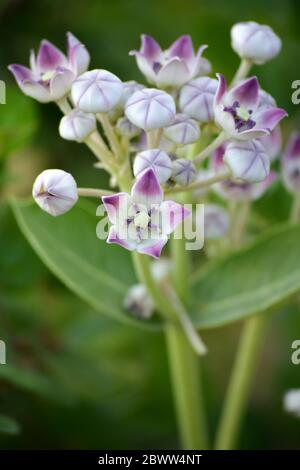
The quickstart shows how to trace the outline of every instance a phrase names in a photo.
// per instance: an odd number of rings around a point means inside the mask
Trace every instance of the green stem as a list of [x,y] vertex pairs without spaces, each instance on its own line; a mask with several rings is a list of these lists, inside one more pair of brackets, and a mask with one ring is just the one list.
[[[186,241],[183,235],[181,237],[182,228],[178,227],[174,233],[171,242],[171,253],[173,272],[172,270],[173,277],[173,281],[176,292],[178,296],[185,306],[188,304],[189,294],[189,285],[190,261],[188,254],[185,249],[185,245]],[[180,236],[180,238],[176,238],[176,236]]]
[[165,189],[165,194],[176,193],[184,192],[188,192],[200,189],[206,188],[216,183],[227,179],[230,178],[231,174],[230,170],[224,170],[226,171],[222,172],[216,174],[211,177],[210,177],[205,180],[196,181],[187,186],[176,186],[168,188]]
[[[208,447],[208,437],[201,385],[200,380],[200,360],[182,332],[177,328],[172,325],[167,325],[166,332],[166,341],[168,352],[173,387],[174,399],[182,445],[183,449],[197,449],[200,445],[203,449]],[[174,285],[177,295],[185,306],[189,304],[190,291],[189,287],[190,273],[190,261],[189,254],[185,248],[185,239],[182,232],[182,227],[178,227],[171,241],[171,248],[173,280]],[[186,195],[183,195],[183,202],[184,202]],[[203,351],[205,354],[205,345]]]
[[207,158],[220,146],[225,142],[228,138],[225,132],[222,131],[214,140],[197,155],[195,157],[193,161],[197,163],[201,163],[202,162]]
[[97,113],[97,118],[101,124],[106,136],[111,148],[111,149],[117,158],[121,160],[123,159],[123,150],[117,137],[115,133],[115,131],[106,113],[99,113],[98,115]]
[[199,366],[198,359],[185,335],[181,329],[169,323],[166,327],[166,339],[173,389],[178,424],[181,441],[183,449],[191,450],[207,448],[208,444],[207,435],[205,425],[205,418],[203,412],[202,397],[199,380]]
[[233,449],[236,443],[242,419],[246,408],[256,364],[267,319],[265,315],[258,315],[246,321],[241,337],[235,362],[229,383],[217,434],[215,448],[226,450]]
[[232,81],[231,86],[232,86],[236,85],[239,81],[247,77],[251,68],[253,64],[252,61],[251,61],[247,59],[242,59],[240,63],[239,67]]
[[72,111],[72,108],[66,96],[56,102],[57,105],[62,112],[63,114],[67,114]]
[[290,217],[290,221],[293,223],[297,223],[299,221],[300,215],[300,194],[295,194],[294,197],[292,205]]
[[78,196],[87,197],[94,197],[99,199],[103,196],[109,195],[113,194],[112,191],[100,189],[92,188],[77,188],[77,190]]

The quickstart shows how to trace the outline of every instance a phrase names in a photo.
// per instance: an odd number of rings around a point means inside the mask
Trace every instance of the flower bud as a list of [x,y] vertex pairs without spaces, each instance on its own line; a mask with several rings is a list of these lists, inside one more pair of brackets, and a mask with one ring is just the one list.
[[137,136],[141,133],[141,129],[137,127],[130,121],[126,117],[122,117],[120,118],[119,118],[116,124],[116,131],[120,136],[125,137],[131,139]]
[[157,89],[148,89],[144,89],[136,92],[130,97],[125,106],[125,113],[127,117],[132,123],[146,131],[164,127],[170,124],[174,119],[176,110],[175,103],[172,97],[167,93]]
[[262,143],[257,138],[256,140],[252,140],[241,142],[234,141],[230,142],[226,148],[224,156],[224,160],[230,168],[233,177],[246,182],[253,183],[263,181],[268,177],[270,170],[270,160]]
[[272,131],[270,135],[267,135],[261,138],[260,140],[264,146],[269,157],[271,162],[275,160],[279,155],[281,148],[281,134],[280,127],[278,126]]
[[145,86],[133,80],[129,80],[131,81],[123,82],[123,90],[122,95],[120,100],[120,104],[123,108],[127,102],[132,95],[137,91],[139,91],[145,88]]
[[63,214],[70,210],[77,201],[78,198],[77,187],[76,183],[72,175],[62,170],[56,169],[50,169],[42,172],[35,180],[32,193],[33,197],[38,205],[52,216],[58,216]]
[[263,64],[276,56],[280,52],[281,46],[281,41],[280,39],[269,26],[259,24],[251,21],[252,22],[242,22],[234,25],[231,30],[231,45],[235,52],[242,58],[247,59],[256,64]]
[[167,153],[159,149],[153,149],[149,150],[146,150],[137,154],[134,163],[133,170],[135,177],[139,177],[143,173],[150,168],[153,170],[160,184],[164,183],[171,177],[172,173],[172,162],[170,158]]
[[182,186],[186,186],[192,183],[196,178],[196,170],[194,165],[190,160],[182,159],[178,159],[173,162],[173,164],[172,179],[177,183]]
[[289,192],[294,193],[300,193],[300,133],[294,132],[290,137],[288,141],[287,145],[283,154],[282,163],[282,171],[283,181],[286,188]]
[[214,120],[213,102],[216,91],[218,87],[218,81],[209,77],[201,77],[187,83],[181,90],[179,98],[179,106],[181,111],[191,117],[201,122],[208,122]]
[[136,284],[131,287],[128,291],[124,300],[123,303],[124,308],[130,312],[134,316],[141,319],[149,319],[152,315],[154,311],[154,304],[152,300],[148,294],[146,287],[142,284]]
[[85,140],[88,135],[96,129],[96,119],[94,115],[90,113],[86,113],[78,109],[74,109],[69,113],[61,119],[59,127],[59,133],[61,137],[67,140],[81,142]]
[[72,89],[72,96],[75,106],[86,112],[97,113],[102,113],[109,112],[118,102],[121,98],[123,89],[122,83],[117,76],[105,70],[96,70],[98,69],[86,72],[73,82]]
[[198,140],[200,134],[200,130],[198,124],[192,119],[188,116],[183,114],[177,114],[173,122],[169,126],[164,129],[164,135],[170,140],[176,144],[180,145],[184,145],[192,143]]
[[224,208],[219,205],[215,204],[205,204],[204,211],[204,234],[206,239],[215,239],[222,238],[228,232],[230,224],[230,218],[228,212]]

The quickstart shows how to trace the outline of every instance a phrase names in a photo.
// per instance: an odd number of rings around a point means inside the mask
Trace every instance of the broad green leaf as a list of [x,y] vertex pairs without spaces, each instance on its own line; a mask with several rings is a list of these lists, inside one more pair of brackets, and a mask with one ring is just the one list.
[[21,229],[33,248],[50,270],[69,288],[77,295],[99,312],[124,321],[143,326],[154,327],[154,323],[138,321],[122,310],[123,300],[129,286],[136,283],[131,261],[130,253],[120,247],[106,244],[105,240],[99,240],[96,235],[96,226],[99,220],[96,216],[96,206],[88,201],[81,201],[68,213],[60,217],[55,218],[42,211],[34,202],[13,201],[12,206],[17,220]]
[[287,299],[300,289],[300,225],[290,226],[286,225],[275,228],[261,237],[257,242],[237,253],[212,265],[197,278],[193,287],[194,294],[193,303],[193,318],[198,327],[209,328],[216,327],[233,322],[270,309]]
[[29,144],[31,141],[37,128],[37,107],[35,102],[24,95],[20,91],[17,87],[13,86],[14,87],[6,87],[6,105],[0,105],[0,159],[7,156],[12,152]]
[[18,423],[13,419],[10,417],[1,414],[0,417],[0,433],[15,435],[20,433],[20,427]]

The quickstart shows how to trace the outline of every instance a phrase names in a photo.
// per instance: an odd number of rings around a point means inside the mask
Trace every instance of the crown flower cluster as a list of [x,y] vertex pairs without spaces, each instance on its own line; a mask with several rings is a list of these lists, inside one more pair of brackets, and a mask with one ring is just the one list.
[[[42,209],[54,216],[61,215],[71,209],[80,195],[102,197],[111,228],[106,242],[118,244],[127,249],[158,258],[171,233],[191,214],[176,199],[179,193],[186,194],[191,202],[207,201],[205,230],[208,238],[215,239],[229,231],[230,219],[226,206],[229,200],[250,201],[259,198],[279,176],[272,168],[273,162],[281,154],[281,135],[279,123],[287,114],[261,86],[256,76],[247,77],[252,64],[263,64],[272,59],[281,51],[281,40],[270,27],[253,22],[243,22],[233,26],[231,32],[231,45],[241,59],[241,65],[230,86],[222,73],[212,73],[213,66],[203,54],[208,55],[206,45],[200,46],[196,52],[189,35],[182,35],[165,51],[150,35],[142,35],[141,48],[130,52],[149,86],[134,80],[123,81],[113,73],[102,68],[88,70],[90,57],[86,47],[71,33],[67,33],[67,53],[65,54],[48,41],[43,40],[37,54],[30,53],[30,68],[17,64],[8,66],[21,90],[27,95],[42,103],[56,102],[64,114],[59,125],[59,134],[64,139],[87,144],[98,160],[95,166],[108,172],[112,188],[118,186],[120,192],[95,188],[78,188],[74,178],[63,170],[47,170],[37,177],[33,189],[33,197]],[[298,134],[293,134],[283,154],[281,168],[282,177],[288,192],[300,193],[300,140]],[[209,202],[209,193],[221,198],[218,204]]]

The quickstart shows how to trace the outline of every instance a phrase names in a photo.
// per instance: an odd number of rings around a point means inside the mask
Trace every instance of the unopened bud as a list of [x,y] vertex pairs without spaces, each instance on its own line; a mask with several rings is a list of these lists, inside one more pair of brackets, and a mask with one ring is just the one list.
[[86,113],[78,109],[75,109],[61,119],[59,127],[59,133],[61,137],[67,140],[73,141],[82,142],[86,139],[88,135],[96,129],[96,119],[94,115],[90,113]]
[[190,160],[182,159],[178,159],[173,162],[173,164],[172,179],[177,183],[182,186],[186,186],[192,183],[196,178],[197,173],[194,165]]
[[172,172],[172,162],[170,158],[167,153],[159,149],[152,149],[150,150],[146,150],[137,154],[133,166],[133,170],[135,177],[139,177],[143,173],[150,168],[153,170],[158,180],[161,184],[166,182],[171,176]]
[[33,197],[38,205],[45,211],[54,216],[62,215],[71,209],[77,201],[78,198],[77,187],[76,183],[72,175],[62,170],[56,169],[50,169],[42,172],[35,180],[32,193]]
[[157,89],[146,89],[137,91],[130,97],[125,106],[125,113],[127,117],[132,123],[146,131],[164,127],[170,124],[174,119],[176,110],[175,103],[172,97],[167,93]]
[[72,96],[75,106],[86,112],[97,113],[102,113],[109,112],[118,102],[121,98],[123,89],[122,83],[117,76],[108,71],[100,69],[86,72],[73,82],[72,89]]
[[184,145],[192,143],[198,140],[200,135],[200,130],[197,122],[192,119],[188,116],[183,114],[177,114],[173,122],[169,126],[164,129],[164,135],[170,140],[175,143],[179,145]]

